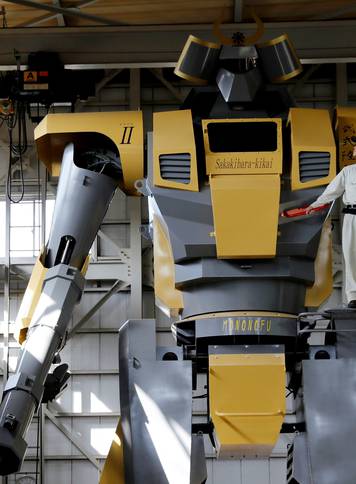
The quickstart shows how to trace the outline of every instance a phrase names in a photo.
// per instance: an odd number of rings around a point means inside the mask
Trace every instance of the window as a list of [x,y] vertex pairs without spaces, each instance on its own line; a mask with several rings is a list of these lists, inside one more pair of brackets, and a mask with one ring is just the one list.
[[[41,202],[38,200],[26,200],[16,204],[11,204],[10,225],[10,255],[12,258],[25,257],[37,257],[41,248],[41,235],[42,219]],[[0,257],[5,257],[5,201],[0,201],[0,224],[1,228],[0,247]],[[54,207],[54,200],[46,200],[46,240],[48,236]]]

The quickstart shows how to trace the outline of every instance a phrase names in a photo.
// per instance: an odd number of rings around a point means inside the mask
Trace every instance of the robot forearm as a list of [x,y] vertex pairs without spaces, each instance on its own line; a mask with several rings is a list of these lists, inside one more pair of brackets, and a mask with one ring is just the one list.
[[64,264],[60,264],[48,270],[41,295],[21,353],[16,372],[8,380],[4,390],[4,396],[0,411],[0,475],[6,475],[16,471],[20,468],[26,451],[26,444],[24,440],[30,422],[42,399],[45,381],[56,353],[59,349],[66,332],[74,307],[81,295],[84,285],[84,278],[78,269]]

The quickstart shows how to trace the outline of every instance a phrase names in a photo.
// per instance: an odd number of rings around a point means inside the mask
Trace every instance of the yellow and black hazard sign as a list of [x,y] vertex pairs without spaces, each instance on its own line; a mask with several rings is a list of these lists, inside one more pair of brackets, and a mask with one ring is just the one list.
[[24,82],[37,82],[37,79],[38,75],[37,71],[24,71]]

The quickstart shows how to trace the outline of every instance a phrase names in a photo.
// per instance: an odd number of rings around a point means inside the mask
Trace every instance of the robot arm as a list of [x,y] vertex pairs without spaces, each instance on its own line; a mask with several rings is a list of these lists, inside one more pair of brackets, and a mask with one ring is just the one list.
[[52,363],[63,342],[74,307],[80,298],[84,287],[85,280],[81,271],[98,230],[104,217],[121,175],[121,167],[119,159],[113,153],[101,151],[91,152],[80,155],[75,154],[73,143],[67,145],[64,151],[55,209],[49,240],[42,256],[42,262],[46,270],[42,289],[27,332],[27,338],[23,345],[15,374],[10,376],[5,386],[0,411],[0,474],[5,475],[18,471],[21,466],[27,446],[24,439],[33,416],[42,400],[45,388],[45,382]]
[[4,389],[2,402],[0,406],[0,476],[19,471],[27,448],[25,437],[33,416],[40,402],[54,396],[53,384],[65,382],[66,376],[58,366],[49,382],[47,378],[52,362],[64,343],[66,331],[75,305],[80,299],[84,285],[84,275],[90,249],[118,184],[128,194],[137,195],[134,185],[134,181],[143,177],[143,129],[142,112],[107,113],[50,114],[36,127],[35,136],[39,158],[45,163],[52,176],[60,175],[55,208],[48,242],[35,266],[17,318],[21,326],[18,336],[23,345],[15,374],[10,377]]

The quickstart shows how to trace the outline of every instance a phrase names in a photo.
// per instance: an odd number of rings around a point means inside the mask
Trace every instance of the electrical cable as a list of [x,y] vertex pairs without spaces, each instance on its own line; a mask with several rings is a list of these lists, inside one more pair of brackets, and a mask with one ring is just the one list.
[[[25,191],[23,168],[23,156],[28,149],[28,145],[26,119],[26,106],[24,102],[17,101],[14,115],[8,117],[7,124],[9,135],[9,164],[7,182],[7,195],[12,203],[18,203],[22,201],[24,197]],[[17,199],[14,198],[12,192],[13,187],[12,170],[13,165],[19,161],[20,180],[21,184],[20,194]],[[17,125],[18,131],[18,140],[17,144],[13,144],[13,131]],[[16,162],[13,158],[17,158]]]
[[12,141],[12,130],[9,130],[10,145],[9,154],[9,159],[8,174],[6,187],[7,191],[7,195],[9,199],[12,203],[19,203],[23,200],[24,196],[25,187],[24,186],[23,166],[22,157],[22,152],[19,157],[20,167],[20,174],[21,186],[21,190],[19,198],[15,199],[12,193],[13,184],[12,175],[13,158]]

